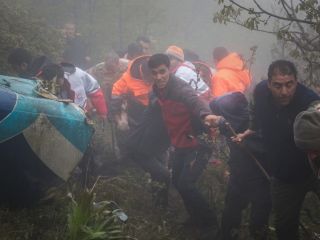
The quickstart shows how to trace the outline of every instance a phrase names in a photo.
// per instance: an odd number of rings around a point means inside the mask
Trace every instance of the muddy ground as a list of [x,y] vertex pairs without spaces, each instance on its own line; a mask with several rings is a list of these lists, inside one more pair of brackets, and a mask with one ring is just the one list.
[[[149,175],[145,173],[134,163],[129,160],[117,161],[113,155],[110,145],[99,146],[95,149],[103,149],[102,153],[97,155],[96,150],[92,150],[91,155],[100,157],[92,159],[98,163],[93,171],[86,173],[92,176],[87,177],[87,187],[91,188],[98,176],[102,176],[93,189],[96,195],[96,201],[110,200],[115,201],[118,205],[128,216],[128,220],[122,228],[126,236],[130,236],[130,239],[149,240],[165,239],[170,240],[188,240],[199,239],[200,233],[193,229],[182,224],[187,218],[183,204],[175,189],[171,186],[169,197],[169,207],[165,209],[155,207],[152,202],[151,190],[152,184]],[[80,178],[74,178],[70,183],[60,186],[53,191],[52,199],[44,201],[29,209],[8,209],[4,207],[0,208],[0,240],[57,240],[68,239],[68,217],[71,211],[71,200],[67,195],[71,193],[75,195],[81,190],[79,186]],[[210,203],[216,210],[220,219],[223,208],[227,178],[225,174],[227,166],[222,156],[221,161],[211,161],[199,182],[199,187]],[[302,220],[308,232],[320,232],[320,206],[319,201],[314,195],[309,194],[305,202],[302,214]],[[241,230],[241,239],[248,239],[248,223],[249,209],[244,214]],[[271,217],[270,224],[270,239],[274,239],[274,230]],[[302,239],[311,239],[302,230]]]

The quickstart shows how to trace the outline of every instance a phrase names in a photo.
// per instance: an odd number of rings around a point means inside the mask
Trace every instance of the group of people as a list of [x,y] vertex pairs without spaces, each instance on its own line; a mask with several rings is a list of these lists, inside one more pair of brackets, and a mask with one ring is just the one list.
[[[249,104],[246,94],[253,80],[242,56],[223,47],[214,48],[213,53],[214,69],[202,61],[191,51],[171,44],[163,53],[151,54],[150,47],[151,41],[146,37],[139,37],[135,42],[129,45],[125,56],[120,56],[114,52],[107,54],[105,61],[85,70],[72,62],[56,64],[50,62],[45,57],[33,58],[25,49],[14,49],[7,59],[21,78],[38,78],[44,81],[56,81],[61,85],[60,97],[72,99],[76,104],[89,112],[94,109],[103,120],[107,118],[117,126],[119,147],[125,157],[129,157],[151,175],[152,180],[158,182],[161,187],[154,190],[154,204],[165,209],[168,204],[168,188],[171,182],[179,193],[190,218],[186,223],[190,227],[195,227],[203,233],[200,239],[238,239],[242,210],[251,205],[250,226],[250,233],[253,239],[267,239],[269,217],[272,207],[274,211],[277,237],[281,240],[292,240],[299,239],[299,217],[303,202],[307,192],[314,191],[320,197],[319,179],[320,153],[320,111],[319,96],[309,88],[298,82],[297,71],[293,63],[286,60],[277,60],[270,65],[268,71],[268,79],[258,83],[253,92],[253,103]],[[219,129],[220,134],[226,137],[226,141],[230,150],[229,163],[230,176],[225,199],[225,205],[220,226],[216,213],[197,188],[196,183],[205,168],[212,153],[212,148],[201,140],[201,136],[216,137],[217,132],[211,129]],[[170,158],[170,171],[166,164]]]

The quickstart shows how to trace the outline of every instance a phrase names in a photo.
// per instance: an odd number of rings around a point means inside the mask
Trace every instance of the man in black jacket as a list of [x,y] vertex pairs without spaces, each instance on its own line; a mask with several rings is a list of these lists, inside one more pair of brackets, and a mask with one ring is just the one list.
[[76,30],[76,25],[73,23],[69,22],[64,25],[63,31],[63,35],[65,39],[65,48],[63,54],[63,62],[71,63],[78,67],[82,69],[86,69],[90,66],[91,59],[89,56],[89,46],[88,44]]
[[268,73],[268,80],[260,82],[256,87],[254,93],[254,103],[252,111],[252,123],[248,130],[234,138],[234,141],[240,141],[255,131],[261,131],[262,136],[267,149],[268,156],[271,166],[272,179],[271,188],[277,236],[281,240],[295,240],[299,239],[299,233],[298,231],[300,210],[307,192],[318,188],[318,182],[311,171],[306,153],[296,147],[294,142],[293,127],[294,120],[298,113],[307,109],[312,102],[319,99],[319,96],[310,89],[297,82],[297,72],[293,63],[285,60],[279,60],[274,62],[269,66]]
[[[267,239],[268,222],[271,209],[270,184],[268,180],[269,176],[264,174],[257,164],[261,164],[266,172],[268,169],[265,148],[258,133],[253,134],[245,139],[241,146],[233,142],[230,138],[234,134],[224,123],[219,129],[221,134],[227,137],[226,141],[229,147],[230,151],[228,162],[230,173],[221,224],[222,240],[235,240],[239,238],[242,211],[251,205],[250,218],[250,234],[254,240],[263,240]],[[245,96],[240,92],[232,92],[219,97],[210,102],[210,107],[213,113],[224,117],[228,123],[236,133],[242,132],[248,128],[249,120],[249,115],[248,102]],[[247,151],[254,155],[256,159],[252,158]]]
[[186,209],[191,217],[194,226],[211,229],[217,228],[217,220],[215,212],[210,208],[208,203],[196,188],[196,182],[206,165],[211,152],[210,149],[201,146],[197,140],[197,136],[205,131],[205,126],[217,126],[219,122],[222,118],[211,114],[207,104],[202,101],[197,95],[195,90],[182,80],[177,78],[169,72],[170,60],[165,54],[154,54],[149,60],[148,64],[154,81],[153,92],[157,98],[157,104],[159,105],[164,124],[169,136],[171,144],[174,148],[172,160],[172,181],[183,199]]

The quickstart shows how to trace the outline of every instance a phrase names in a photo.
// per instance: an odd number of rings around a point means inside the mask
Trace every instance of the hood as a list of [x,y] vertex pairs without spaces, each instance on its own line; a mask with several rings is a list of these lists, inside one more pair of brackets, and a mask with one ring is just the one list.
[[245,63],[244,61],[239,54],[235,53],[231,53],[217,63],[216,68],[217,70],[225,68],[239,71],[243,70],[245,67]]
[[149,55],[145,55],[134,59],[131,61],[128,67],[127,72],[129,75],[136,79],[145,81],[146,82],[152,82],[152,79],[151,72],[148,66],[148,61],[150,57]]
[[[236,132],[241,132],[245,131],[248,127],[249,119],[249,113],[248,102],[244,94],[240,92],[231,92],[233,93],[228,93],[217,98],[211,101],[209,105],[213,113],[220,116],[223,116],[227,122],[229,122]],[[229,131],[223,127],[222,131],[223,133]]]

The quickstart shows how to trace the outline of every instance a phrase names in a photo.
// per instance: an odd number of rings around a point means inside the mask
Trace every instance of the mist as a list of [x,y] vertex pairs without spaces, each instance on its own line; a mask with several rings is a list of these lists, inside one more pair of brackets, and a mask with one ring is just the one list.
[[161,38],[162,34],[157,34],[157,31],[153,32],[158,44],[164,46],[171,44],[176,44],[193,50],[200,54],[202,59],[212,63],[212,49],[219,46],[224,46],[230,51],[235,51],[243,55],[247,59],[250,55],[250,48],[253,46],[258,46],[253,67],[252,68],[255,82],[265,76],[268,66],[272,60],[271,51],[276,40],[275,36],[266,33],[251,31],[234,24],[226,24],[213,23],[213,15],[221,8],[216,1],[210,0],[204,0],[200,1],[194,0],[186,0],[182,5],[180,0],[169,1],[167,9],[165,8],[166,21],[168,25],[173,24],[175,28],[171,33],[162,32],[167,35],[165,43],[161,42]]
[[214,13],[221,9],[216,0],[186,0],[182,1],[176,0],[164,0],[160,1],[148,0],[110,0],[106,1],[100,0],[65,0],[47,0],[43,1],[35,0],[16,0],[7,2],[11,5],[18,5],[29,11],[31,15],[42,18],[53,28],[60,30],[67,21],[75,23],[79,34],[86,39],[90,46],[90,52],[92,60],[92,65],[102,61],[109,50],[123,50],[139,36],[145,35],[153,39],[153,52],[163,52],[170,45],[174,44],[194,51],[199,54],[202,59],[212,65],[212,49],[222,45],[230,51],[237,51],[247,59],[250,55],[251,46],[258,46],[255,61],[251,68],[255,82],[260,80],[266,74],[267,68],[272,60],[270,52],[276,40],[276,36],[260,32],[250,31],[240,26],[232,24],[225,25],[213,22]]
[[[305,45],[300,49],[283,36],[282,28],[286,23],[293,32],[299,27],[269,16],[268,24],[258,26],[278,33],[279,39],[274,35],[247,29],[236,24],[220,24],[213,21],[215,14],[224,7],[214,0],[0,0],[0,149],[2,161],[0,179],[0,212],[1,216],[0,239],[65,239],[69,240],[102,239],[177,240],[234,238],[245,239],[275,239],[277,234],[290,228],[293,237],[279,237],[283,239],[297,239],[298,232],[299,210],[309,210],[300,217],[301,237],[308,239],[319,232],[320,205],[317,198],[300,189],[316,189],[318,151],[307,149],[313,159],[303,153],[298,144],[313,143],[306,135],[320,130],[305,121],[297,128],[296,123],[304,118],[298,113],[320,97],[301,84],[310,83],[320,93],[319,38],[319,4],[314,1],[299,1],[308,5],[290,9],[303,19],[313,8],[316,13],[295,38]],[[220,61],[221,70],[213,76],[211,69],[200,64],[184,62],[184,48],[199,54],[200,59],[214,68],[212,53],[215,47],[223,47],[242,56],[249,66],[243,69],[243,62],[237,54],[229,54],[223,48],[215,52],[215,61]],[[300,74],[309,80],[297,84],[295,67],[288,61],[275,61],[270,80],[259,83],[253,98],[254,108],[249,112],[249,97],[257,83],[266,78],[268,68],[271,62],[281,56],[294,62]],[[250,9],[256,1],[268,11],[281,15],[280,1],[250,0],[235,0]],[[294,195],[302,201],[307,196],[303,205],[284,201]],[[316,110],[317,104],[304,113],[316,120]],[[272,205],[270,195],[278,203],[271,215],[269,228],[269,217]],[[282,227],[278,222],[288,216]],[[251,113],[255,129],[249,122]],[[310,33],[311,38],[301,39]],[[305,138],[303,128],[308,128]],[[242,66],[233,70],[232,65]],[[298,128],[302,138],[296,134]],[[311,167],[316,175],[312,176]]]
[[[267,68],[271,61],[271,50],[276,40],[275,36],[260,32],[251,31],[239,26],[232,24],[227,25],[215,23],[213,21],[214,14],[222,7],[218,5],[217,0],[186,0],[182,1],[176,0],[164,0],[160,1],[146,0],[134,0],[104,1],[99,0],[83,1],[52,1],[54,0],[40,1],[30,0],[37,13],[45,15],[50,24],[54,25],[58,28],[62,28],[65,22],[70,21],[75,23],[79,32],[87,38],[91,46],[92,59],[97,62],[102,61],[107,52],[111,49],[124,50],[129,43],[134,42],[137,36],[144,35],[149,36],[154,41],[153,46],[153,52],[163,52],[170,45],[174,44],[194,51],[200,55],[201,59],[206,61],[212,65],[212,58],[211,54],[214,47],[223,46],[230,51],[237,51],[247,59],[251,56],[250,49],[253,46],[258,46],[254,63],[251,68],[255,81],[259,81],[262,77],[266,75]],[[45,3],[54,3],[54,6],[50,4]]]

